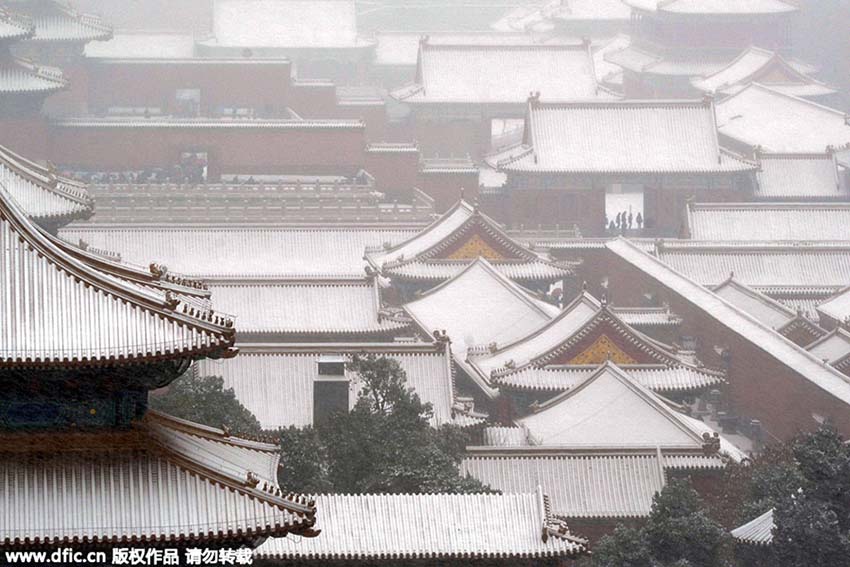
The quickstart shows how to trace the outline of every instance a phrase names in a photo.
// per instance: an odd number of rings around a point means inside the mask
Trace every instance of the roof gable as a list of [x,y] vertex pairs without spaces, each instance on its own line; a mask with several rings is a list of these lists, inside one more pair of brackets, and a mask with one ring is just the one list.
[[708,76],[695,78],[691,81],[695,87],[705,92],[729,94],[733,94],[753,82],[758,82],[784,93],[799,96],[818,96],[834,93],[835,90],[801,72],[778,53],[751,46],[721,70]]
[[485,259],[479,258],[466,267],[462,272],[404,306],[405,310],[425,331],[445,330],[452,342],[452,350],[461,360],[465,360],[468,347],[493,342],[510,342],[530,332],[549,320],[558,312],[558,308],[536,299],[502,274]]
[[394,266],[419,260],[473,260],[479,257],[483,257],[489,260],[524,260],[531,261],[539,259],[537,255],[515,241],[502,230],[496,222],[479,211],[477,207],[461,200],[455,206],[424,230],[410,239],[383,252],[368,254],[370,261],[378,268],[385,266]]
[[531,333],[510,344],[489,346],[487,351],[479,350],[471,354],[470,362],[484,377],[499,376],[511,373],[528,365],[538,366],[567,364],[572,365],[601,364],[609,360],[624,365],[647,364],[682,364],[679,360],[659,344],[625,324],[608,308],[587,293],[583,293],[568,306],[556,317]]
[[570,446],[582,446],[635,448],[639,447],[702,448],[704,442],[701,434],[679,418],[674,410],[612,363],[606,363],[590,378],[575,388],[550,400],[541,406],[538,412],[517,421],[518,425],[526,430],[531,444],[545,447]]

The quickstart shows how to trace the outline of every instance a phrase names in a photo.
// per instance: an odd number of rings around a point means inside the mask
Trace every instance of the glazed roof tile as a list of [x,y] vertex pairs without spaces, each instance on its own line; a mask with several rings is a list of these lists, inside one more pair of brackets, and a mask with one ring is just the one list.
[[539,558],[570,557],[584,553],[586,541],[570,534],[567,525],[555,519],[550,512],[548,498],[539,491],[521,494],[409,494],[322,495],[314,497],[321,512],[317,525],[324,537],[301,541],[287,538],[269,540],[255,551],[255,557],[263,559],[304,561],[311,560],[384,560],[389,557],[411,560],[506,558]]

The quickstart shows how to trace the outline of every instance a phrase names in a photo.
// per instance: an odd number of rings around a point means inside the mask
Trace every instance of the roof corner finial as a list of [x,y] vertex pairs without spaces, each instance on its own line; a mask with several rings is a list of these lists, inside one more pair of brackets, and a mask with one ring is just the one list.
[[702,100],[703,102],[706,106],[710,106],[714,104],[715,98],[714,93],[709,91],[703,94],[703,98]]
[[583,292],[587,292],[588,288],[588,285],[586,280],[583,280],[581,286],[582,293]]
[[535,106],[539,104],[540,102],[540,92],[538,91],[533,91],[529,93],[528,103]]
[[734,280],[735,276],[735,274],[734,270],[731,270],[729,276],[729,280]]
[[602,294],[601,301],[601,307],[603,308],[607,308],[609,302],[608,297],[608,295],[607,290],[606,292]]
[[465,188],[466,187],[462,186],[460,188],[460,200],[463,201],[465,200]]

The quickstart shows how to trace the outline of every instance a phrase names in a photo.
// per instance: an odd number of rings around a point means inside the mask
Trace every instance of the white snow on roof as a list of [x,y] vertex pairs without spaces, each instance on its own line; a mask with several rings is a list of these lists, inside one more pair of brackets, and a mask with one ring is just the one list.
[[725,94],[732,94],[743,88],[749,83],[756,81],[784,93],[799,96],[817,96],[835,93],[834,89],[804,74],[776,52],[754,47],[750,47],[723,69],[711,75],[692,79],[692,85],[705,92],[721,92]]
[[532,149],[526,155],[504,165],[505,170],[553,172],[635,172],[650,173],[739,171],[756,168],[722,152],[719,146],[712,105],[702,101],[633,101],[550,103],[531,101],[525,130],[526,144]]
[[691,238],[695,240],[721,241],[836,241],[850,238],[850,203],[699,203],[689,205],[687,211],[688,226]]
[[738,93],[725,99],[717,104],[717,122],[720,133],[728,138],[755,148],[759,146],[765,151],[779,153],[824,153],[828,146],[842,147],[850,143],[850,124],[843,112],[817,104],[807,100],[781,93],[758,83],[754,83]]
[[189,59],[194,58],[195,50],[195,40],[191,34],[174,33],[132,32],[117,32],[109,41],[88,43],[85,48],[85,54],[86,58],[101,59]]
[[508,557],[522,563],[528,558],[539,558],[543,561],[580,554],[583,550],[583,543],[560,536],[549,528],[549,515],[544,498],[540,494],[529,493],[481,494],[410,494],[320,495],[315,497],[317,509],[321,510],[316,526],[323,534],[315,538],[270,538],[254,552],[256,558],[281,561],[328,563],[339,561],[376,562],[385,563],[389,557],[432,562],[442,564],[444,559],[473,563],[473,559],[490,558],[502,563]]
[[845,288],[835,295],[817,306],[817,311],[825,315],[838,322],[843,322],[850,317],[850,288]]
[[404,102],[440,103],[502,103],[525,104],[531,92],[539,91],[544,99],[553,100],[583,99],[596,97],[598,93],[593,62],[588,45],[476,45],[434,45],[426,43],[421,46],[415,87],[406,87],[393,94]]
[[727,282],[714,289],[715,293],[733,305],[774,329],[778,329],[794,319],[797,315],[793,310],[773,300],[768,297],[741,284],[730,278]]
[[606,248],[622,259],[680,296],[686,298],[697,307],[733,333],[744,337],[781,363],[792,369],[805,379],[844,402],[850,404],[850,383],[845,376],[833,368],[825,365],[814,356],[697,283],[689,279],[624,239],[620,238],[606,244]]
[[505,46],[506,45],[532,45],[544,43],[549,43],[529,33],[521,32],[496,32],[484,31],[450,32],[427,31],[415,32],[396,32],[391,31],[376,33],[377,44],[374,64],[390,66],[406,66],[415,67],[417,63],[420,42],[426,37],[428,42],[435,45]]
[[363,257],[367,247],[380,246],[386,242],[395,243],[410,237],[417,232],[413,229],[347,228],[301,228],[266,226],[188,226],[142,225],[138,226],[74,225],[62,229],[62,237],[71,242],[82,240],[94,247],[120,253],[123,260],[139,265],[147,265],[153,261],[180,268],[182,274],[208,278],[224,278],[341,277],[364,277],[366,263]]
[[746,544],[763,545],[770,545],[773,540],[773,530],[775,526],[773,516],[773,508],[765,513],[737,528],[731,531],[732,537]]
[[522,366],[539,356],[555,348],[585,325],[600,310],[600,304],[587,293],[583,293],[560,313],[555,319],[545,322],[542,326],[531,333],[512,342],[506,343],[497,341],[498,350],[489,355],[474,358],[470,362],[483,376],[489,377],[492,371],[503,367],[510,362],[517,367]]
[[523,337],[549,320],[558,309],[532,297],[504,276],[484,259],[480,258],[474,262],[459,275],[430,291],[421,297],[405,305],[405,309],[426,331],[445,330],[452,341],[452,350],[456,358],[462,361],[466,359],[468,347],[496,342],[504,344]]
[[725,281],[732,273],[739,282],[762,291],[769,287],[780,288],[798,287],[818,289],[831,288],[840,289],[850,281],[850,242],[783,243],[761,242],[731,242],[709,243],[698,241],[665,242],[655,251],[658,258],[673,269],[703,285],[715,286]]
[[516,421],[519,426],[526,429],[532,444],[546,447],[565,446],[584,446],[625,448],[674,447],[702,448],[703,442],[700,435],[677,417],[677,413],[615,365],[610,363],[605,365],[584,383],[544,404],[540,411]]
[[796,199],[813,200],[848,199],[850,195],[850,187],[836,162],[836,156],[826,153],[819,154],[760,154],[758,157],[761,170],[757,174],[758,183],[755,197],[766,199]]
[[355,0],[217,0],[215,4],[213,31],[218,45],[235,47],[304,48],[345,48],[358,46],[357,18]]
[[809,352],[820,360],[824,360],[830,363],[837,362],[850,355],[850,333],[840,327],[806,347]]
[[475,214],[473,206],[461,199],[454,207],[425,229],[411,238],[385,251],[369,254],[370,259],[378,268],[383,264],[403,260],[409,260],[428,250],[448,237],[467,222]]
[[751,15],[785,13],[797,11],[797,7],[781,0],[623,0],[629,5],[642,10],[685,14],[710,14]]

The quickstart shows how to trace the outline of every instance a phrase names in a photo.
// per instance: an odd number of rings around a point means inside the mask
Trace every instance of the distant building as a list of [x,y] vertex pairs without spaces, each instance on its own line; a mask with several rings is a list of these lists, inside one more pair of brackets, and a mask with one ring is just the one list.
[[791,48],[793,23],[799,9],[793,3],[780,0],[770,0],[757,3],[695,0],[624,0],[632,9],[631,43],[624,49],[607,54],[607,60],[624,68],[623,91],[628,98],[689,98],[699,92],[690,80],[715,75],[725,69],[745,51],[754,46],[788,55]]
[[528,491],[532,483],[539,483],[551,496],[552,511],[594,541],[621,523],[639,523],[649,515],[653,498],[672,478],[687,475],[699,490],[709,490],[720,481],[720,474],[727,462],[741,462],[747,455],[700,420],[681,413],[668,402],[654,394],[612,362],[606,362],[578,386],[539,406],[537,412],[519,419],[510,427],[491,427],[484,430],[485,445],[469,448],[462,469],[484,483],[507,493]]
[[199,52],[205,55],[252,57],[284,56],[294,60],[299,76],[306,79],[331,79],[354,82],[365,74],[365,67],[372,58],[375,47],[374,39],[363,37],[358,33],[356,4],[354,0],[279,0],[271,2],[259,2],[252,0],[219,0],[214,3],[212,29],[210,38],[198,43]]
[[478,258],[485,258],[498,270],[517,283],[540,292],[545,292],[554,282],[564,282],[572,279],[572,267],[565,263],[553,263],[545,254],[534,251],[512,239],[497,223],[479,210],[478,206],[461,200],[435,222],[412,238],[391,247],[369,250],[365,258],[382,276],[389,278],[406,299],[455,277]]
[[[597,85],[589,44],[518,44],[510,42],[500,45],[490,43],[449,45],[442,42],[431,43],[426,35],[420,43],[416,70],[412,82],[391,92],[393,98],[409,107],[412,134],[426,157],[455,155],[468,153],[476,158],[517,141],[521,136],[521,125],[529,93],[539,92],[543,100],[550,101],[614,97]],[[508,138],[511,131],[516,140]]]
[[608,211],[607,198],[626,189],[638,193],[643,206],[642,225],[616,226],[617,231],[643,230],[652,235],[676,235],[680,230],[686,202],[692,198],[707,201],[746,201],[753,192],[757,166],[722,148],[719,143],[714,103],[709,99],[698,101],[624,101],[547,103],[536,97],[529,99],[522,144],[488,158],[490,164],[508,176],[502,192],[511,216],[503,221],[511,225],[577,225],[584,236],[603,235],[622,209]]

